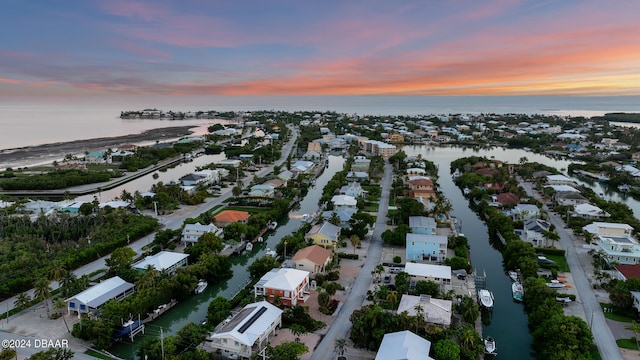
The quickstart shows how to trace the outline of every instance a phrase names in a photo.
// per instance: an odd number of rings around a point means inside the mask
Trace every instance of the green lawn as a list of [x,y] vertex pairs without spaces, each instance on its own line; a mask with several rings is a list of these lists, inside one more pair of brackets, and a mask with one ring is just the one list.
[[638,348],[637,343],[635,339],[631,338],[632,339],[617,339],[616,341],[617,345],[621,348],[634,350],[638,350]]
[[379,207],[379,204],[377,203],[369,203],[364,207],[363,211],[370,212],[377,212]]
[[600,303],[600,305],[603,310],[605,318],[616,321],[621,322],[627,323],[631,323],[635,318],[623,314],[619,314],[614,312],[609,312],[605,310],[609,308],[610,308],[610,304],[604,303]]
[[551,260],[555,262],[558,266],[558,271],[561,272],[570,272],[570,269],[567,263],[565,256],[561,255],[553,255],[545,254],[546,257]]
[[258,213],[266,212],[271,210],[271,208],[257,208],[251,207],[231,206],[224,207],[226,208],[220,210],[220,211],[224,210],[228,210],[245,211],[251,214]]

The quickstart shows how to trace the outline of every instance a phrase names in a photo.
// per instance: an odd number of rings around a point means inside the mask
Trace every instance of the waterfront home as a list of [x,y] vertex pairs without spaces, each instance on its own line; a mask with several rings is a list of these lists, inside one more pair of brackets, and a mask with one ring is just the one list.
[[316,161],[320,160],[322,156],[320,152],[312,151],[308,151],[301,157],[305,160],[314,161]]
[[312,227],[305,235],[305,240],[310,241],[314,244],[321,246],[325,248],[330,248],[334,247],[339,239],[341,231],[341,228],[326,221],[321,224],[317,224]]
[[422,294],[418,296],[403,294],[397,309],[397,313],[401,313],[406,311],[409,316],[419,316],[419,315],[416,309],[420,305],[422,315],[426,323],[441,325],[445,327],[449,327],[451,323],[452,313],[452,302],[453,301],[433,298],[431,296]]
[[587,203],[584,204],[574,205],[574,209],[572,212],[572,216],[585,218],[595,220],[601,220],[611,215],[598,207]]
[[197,175],[193,173],[182,176],[179,180],[182,186],[187,187],[189,187],[196,186],[205,182],[206,177],[201,175]]
[[263,276],[254,286],[254,293],[255,299],[262,295],[268,302],[273,303],[278,298],[281,305],[288,307],[307,302],[309,297],[309,278],[310,274],[308,271],[286,268],[273,269]]
[[193,243],[197,242],[200,237],[201,236],[206,233],[212,233],[218,237],[222,237],[223,230],[215,225],[213,224],[203,225],[198,222],[194,224],[186,224],[183,229],[181,235],[181,241],[186,244],[189,243],[193,244]]
[[307,146],[307,152],[311,152],[312,151],[318,153],[322,153],[322,142],[314,140],[314,141],[309,142]]
[[230,210],[225,210],[214,216],[214,220],[216,224],[220,227],[224,227],[232,223],[236,222],[246,224],[250,215],[249,213],[244,211]]
[[178,268],[188,266],[188,254],[165,251],[161,251],[158,253],[147,257],[131,266],[136,270],[142,272],[146,271],[150,267],[160,272],[163,272],[172,276]]
[[407,261],[437,261],[444,262],[447,254],[447,244],[448,240],[446,236],[440,235],[431,235],[408,233],[406,235],[406,257]]
[[387,160],[396,153],[397,149],[395,145],[393,145],[383,142],[375,140],[368,140],[363,142],[363,150],[370,155],[375,156],[380,155],[383,159]]
[[346,179],[349,181],[354,181],[361,182],[369,178],[369,174],[367,172],[359,171],[351,171],[347,173]]
[[436,194],[433,186],[433,182],[431,179],[422,177],[418,178],[412,177],[412,179],[408,181],[409,192],[409,196],[414,199],[419,197],[434,200],[436,199]]
[[282,315],[283,311],[277,307],[265,301],[261,301],[247,305],[232,317],[225,321],[223,325],[210,335],[207,340],[213,349],[220,352],[226,358],[249,358],[254,354],[262,351],[269,343],[270,339],[276,335],[276,330],[280,328],[282,324]]
[[277,178],[283,181],[287,182],[293,178],[294,174],[290,171],[285,169],[286,170],[282,170],[277,176]]
[[334,195],[331,200],[332,205],[334,210],[352,209],[357,210],[357,202],[356,198],[348,195]]
[[609,263],[626,264],[640,264],[640,245],[637,240],[632,234],[633,228],[627,224],[614,223],[594,222],[594,223],[584,226],[583,230],[593,235],[595,242],[606,255],[606,259]]
[[563,175],[549,175],[545,178],[547,179],[547,184],[550,185],[567,185],[571,186],[576,184],[574,180]]
[[555,201],[557,205],[564,206],[574,206],[582,204],[586,204],[590,201],[578,192],[574,191],[563,191],[561,192],[557,192],[554,196]]
[[409,227],[411,228],[411,232],[417,234],[434,235],[436,231],[437,225],[435,220],[433,217],[417,216],[409,216]]
[[126,297],[134,293],[134,285],[123,280],[122,278],[116,276],[105,280],[65,300],[66,301],[69,315],[73,312],[77,312],[79,319],[82,314],[93,314],[106,303],[111,300],[120,301]]
[[308,271],[312,277],[317,273],[324,273],[326,266],[333,260],[333,253],[326,249],[317,245],[312,245],[299,250],[298,250],[291,260],[293,262],[296,269]]
[[315,163],[310,161],[296,161],[293,165],[292,163],[291,170],[295,177],[296,176],[300,174],[306,174],[311,173],[311,172],[315,165]]
[[511,214],[515,220],[527,220],[539,217],[540,213],[540,209],[536,205],[530,204],[518,204],[511,210]]
[[103,151],[95,151],[89,153],[85,155],[84,159],[86,163],[97,164],[98,164],[106,163],[106,153]]
[[275,179],[271,179],[267,181],[264,182],[264,185],[268,185],[274,187],[272,188],[276,189],[287,186],[287,182],[277,178]]
[[258,184],[253,186],[252,186],[250,190],[248,195],[251,197],[258,197],[273,198],[275,194],[275,189],[273,186],[265,184]]
[[426,264],[407,262],[403,271],[410,275],[411,279],[411,286],[415,286],[415,282],[422,280],[432,281],[438,284],[448,286],[450,287],[452,274],[450,266]]
[[434,360],[429,355],[431,344],[431,342],[415,334],[408,330],[385,334],[378,350],[375,360]]
[[577,189],[569,185],[548,185],[544,187],[549,187],[553,189],[556,193],[571,192],[580,193],[580,190]]
[[59,211],[74,214],[78,214],[80,210],[80,207],[86,202],[80,201],[64,201],[59,203],[58,209]]
[[407,177],[408,176],[415,176],[413,175],[421,176],[425,176],[426,174],[426,170],[423,168],[410,168],[406,170]]
[[220,181],[221,175],[221,171],[218,169],[204,169],[193,173],[194,175],[201,176],[204,178],[202,181],[203,184],[212,184],[217,183]]
[[340,188],[339,193],[341,195],[346,195],[355,198],[364,197],[367,193],[358,182],[354,181]]
[[368,173],[370,165],[370,160],[363,156],[355,156],[353,162],[351,166],[351,171],[355,172],[359,172],[366,173],[368,178]]
[[491,201],[488,205],[495,206],[509,206],[517,204],[520,202],[520,198],[517,195],[510,192],[505,192],[507,193],[503,193],[492,195],[491,196]]
[[331,210],[322,212],[322,217],[325,219],[331,219],[334,215],[337,216],[340,221],[339,226],[344,229],[352,227],[350,221],[353,215],[357,213],[357,209],[347,208],[349,209]]
[[522,240],[531,244],[535,247],[545,247],[548,245],[545,236],[545,232],[549,230],[551,225],[549,222],[539,219],[530,219],[524,223],[523,230],[517,229],[513,231],[520,236]]

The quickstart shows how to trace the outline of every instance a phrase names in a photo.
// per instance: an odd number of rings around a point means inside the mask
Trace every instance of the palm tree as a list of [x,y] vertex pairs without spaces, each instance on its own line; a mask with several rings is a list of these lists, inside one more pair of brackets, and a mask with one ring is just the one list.
[[339,338],[335,340],[334,345],[334,352],[340,356],[343,356],[346,351],[347,345],[347,339],[343,338]]
[[55,281],[59,281],[65,274],[67,270],[58,262],[55,262],[49,271],[49,280]]
[[24,309],[28,307],[29,306],[32,299],[31,298],[27,293],[21,293],[17,298],[14,303],[14,306],[19,309]]
[[34,285],[35,290],[34,295],[36,299],[40,301],[44,301],[47,313],[47,317],[49,317],[48,299],[51,295],[50,282],[45,278],[40,278]]
[[354,248],[354,253],[355,255],[356,249],[361,243],[361,241],[358,235],[355,234],[350,237],[350,241]]
[[144,272],[142,276],[137,283],[138,290],[146,289],[154,287],[156,283],[156,279],[160,272],[152,265],[148,265]]
[[303,326],[295,324],[293,326],[292,324],[289,328],[291,332],[295,337],[295,341],[298,342],[300,342],[300,336],[301,336],[307,333],[307,329]]
[[390,291],[386,298],[386,301],[392,304],[392,309],[395,309],[395,304],[397,303],[398,299],[397,291]]
[[419,304],[417,304],[414,308],[414,309],[416,312],[417,319],[416,324],[416,333],[418,333],[418,330],[424,318],[424,308]]

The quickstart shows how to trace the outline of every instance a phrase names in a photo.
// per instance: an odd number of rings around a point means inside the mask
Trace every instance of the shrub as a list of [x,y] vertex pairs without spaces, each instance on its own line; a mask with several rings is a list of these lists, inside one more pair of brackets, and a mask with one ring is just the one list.
[[397,264],[400,264],[401,262],[401,257],[399,256],[394,256],[393,258],[393,262]]

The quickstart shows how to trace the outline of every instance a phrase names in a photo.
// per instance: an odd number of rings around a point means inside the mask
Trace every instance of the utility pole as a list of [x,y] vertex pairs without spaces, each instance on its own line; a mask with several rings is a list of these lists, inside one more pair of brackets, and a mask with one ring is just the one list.
[[166,359],[165,358],[164,349],[164,345],[163,330],[164,329],[160,328],[160,334],[161,344],[161,348],[162,360]]

